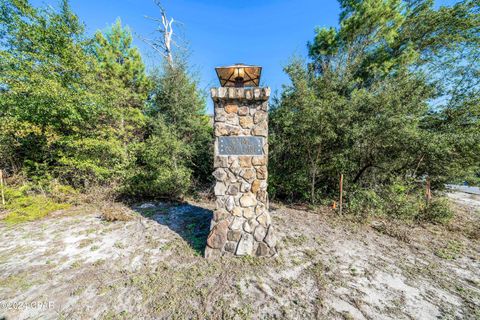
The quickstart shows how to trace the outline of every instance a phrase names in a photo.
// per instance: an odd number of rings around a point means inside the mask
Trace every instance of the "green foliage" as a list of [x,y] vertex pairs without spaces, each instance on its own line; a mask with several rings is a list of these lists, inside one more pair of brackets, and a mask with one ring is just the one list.
[[94,185],[123,185],[122,189],[131,195],[181,197],[193,184],[209,182],[211,168],[211,144],[212,134],[205,111],[205,99],[186,67],[186,62],[180,61],[173,67],[166,65],[150,77],[145,74],[145,67],[138,49],[132,46],[132,36],[128,27],[124,27],[119,19],[105,31],[97,31],[93,38],[86,38],[82,25],[65,0],[61,2],[60,10],[34,8],[28,1],[0,0],[0,145],[0,167],[10,174],[22,172],[32,181],[47,181],[57,178],[71,186],[85,188]]
[[187,160],[190,155],[190,150],[176,135],[172,128],[164,123],[161,118],[158,118],[151,136],[143,143],[139,143],[132,148],[131,153],[133,160],[127,174],[124,192],[133,196],[156,197],[181,198],[189,188],[191,183],[191,171],[187,166]]
[[209,123],[209,119],[205,112],[206,105],[205,96],[198,88],[198,84],[188,70],[187,63],[184,59],[178,58],[172,66],[165,62],[161,70],[155,70],[152,75],[152,81],[155,85],[152,91],[151,98],[148,102],[147,114],[150,118],[150,129],[147,134],[155,135],[155,124],[160,121],[172,128],[169,128],[187,149],[188,158],[184,159],[187,167],[192,173],[193,185],[202,185],[211,181],[211,173],[213,166],[213,139],[212,128]]
[[434,198],[434,200],[426,207],[422,213],[419,218],[428,221],[430,221],[441,224],[445,224],[453,218],[454,214],[449,202],[447,198]]
[[[98,62],[95,56],[87,52],[87,41],[83,40],[83,28],[78,19],[70,10],[67,1],[63,2],[59,14],[52,9],[35,9],[26,2],[2,0],[0,18],[6,34],[4,46],[0,52],[2,58],[0,64],[0,83],[2,87],[0,105],[1,140],[6,146],[0,165],[12,172],[23,169],[30,174],[33,168],[35,176],[41,173],[46,177],[54,175],[76,186],[84,186],[91,182],[102,183],[118,174],[119,162],[125,162],[126,152],[120,150],[142,123],[140,111],[132,112],[130,107],[122,110],[120,100],[125,100],[128,94],[119,95],[117,81],[99,81],[101,75],[105,75],[107,67]],[[137,57],[135,64],[139,72],[141,60]],[[103,48],[108,44],[102,42]]]
[[[397,217],[416,218],[423,212],[423,202],[416,183],[411,183],[430,176],[434,187],[442,187],[445,182],[473,179],[480,170],[480,105],[479,101],[480,77],[477,60],[480,52],[479,22],[480,16],[478,1],[461,1],[453,6],[434,9],[431,1],[370,0],[341,0],[340,28],[316,28],[314,41],[308,43],[310,62],[294,59],[285,69],[291,81],[274,103],[270,117],[270,193],[274,197],[290,201],[308,201],[312,203],[337,194],[339,175],[344,174],[347,205],[351,212],[377,214],[381,212]],[[424,214],[434,221],[434,215]],[[449,216],[445,211],[438,216]]]
[[447,198],[439,196],[435,196],[429,205],[426,204],[425,196],[418,188],[416,184],[397,180],[391,184],[384,186],[377,186],[369,188],[358,188],[346,193],[345,197],[347,213],[359,216],[387,216],[392,218],[413,221],[425,221],[442,224],[448,223],[452,219],[454,215]]
[[[18,188],[10,187],[4,188],[6,202],[5,209],[7,210],[7,214],[4,220],[7,224],[12,224],[37,220],[42,218],[55,211],[69,208],[71,204],[58,202],[45,194],[39,194],[35,187],[31,185],[26,185]],[[55,189],[58,192],[64,192],[68,195],[71,191],[68,187]]]
[[352,191],[346,193],[346,205],[347,211],[351,214],[363,216],[373,215],[374,216],[388,216],[393,218],[414,221],[423,212],[425,201],[421,193],[419,193],[415,185],[398,180],[384,186],[376,186],[368,188],[364,188],[358,187]]
[[383,197],[385,204],[385,213],[389,216],[402,219],[413,220],[418,219],[425,207],[425,200],[422,194],[415,185],[402,182],[397,180],[392,184],[388,186],[384,191]]
[[90,49],[99,62],[101,72],[100,76],[103,81],[112,82],[108,85],[117,90],[116,98],[118,99],[117,105],[120,107],[129,108],[135,107],[141,109],[143,107],[150,84],[149,80],[145,72],[145,67],[140,54],[137,48],[132,46],[132,36],[128,27],[122,27],[121,20],[117,19],[115,23],[103,33],[99,31],[96,32],[94,40],[90,46]]
[[373,190],[369,189],[365,189],[359,188],[359,189],[346,193],[345,197],[346,203],[346,208],[348,213],[359,216],[379,216],[384,214],[385,212],[384,208],[385,204],[384,199],[378,193]]

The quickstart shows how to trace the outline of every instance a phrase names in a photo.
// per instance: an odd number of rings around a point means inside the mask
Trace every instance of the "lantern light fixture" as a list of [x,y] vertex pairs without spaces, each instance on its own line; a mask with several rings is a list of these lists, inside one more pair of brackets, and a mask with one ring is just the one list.
[[259,85],[262,67],[256,66],[252,66],[239,63],[231,66],[217,67],[215,69],[221,85],[223,87],[258,87]]

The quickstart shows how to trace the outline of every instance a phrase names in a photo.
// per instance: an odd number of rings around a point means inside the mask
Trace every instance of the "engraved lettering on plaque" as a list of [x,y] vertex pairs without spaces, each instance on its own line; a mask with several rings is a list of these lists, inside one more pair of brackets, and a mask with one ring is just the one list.
[[218,146],[219,151],[219,155],[263,155],[263,137],[249,136],[247,137],[219,137]]

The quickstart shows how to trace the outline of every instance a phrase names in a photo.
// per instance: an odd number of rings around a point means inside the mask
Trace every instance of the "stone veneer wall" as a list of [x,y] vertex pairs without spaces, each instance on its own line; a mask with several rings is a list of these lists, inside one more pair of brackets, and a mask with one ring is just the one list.
[[[214,123],[215,135],[214,176],[216,180],[215,190],[216,204],[205,254],[207,258],[225,255],[238,255],[271,256],[276,254],[276,242],[275,235],[271,222],[267,190],[268,134],[268,101],[270,94],[270,88],[229,88],[221,87],[211,89],[211,94],[215,108]],[[218,138],[222,136],[252,136],[263,137],[263,155],[257,156],[220,156],[218,149]]]

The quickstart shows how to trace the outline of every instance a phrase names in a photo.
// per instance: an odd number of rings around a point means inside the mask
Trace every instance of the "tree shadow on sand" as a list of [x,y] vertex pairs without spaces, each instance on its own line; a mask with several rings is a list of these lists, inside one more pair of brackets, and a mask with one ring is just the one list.
[[193,249],[196,253],[203,256],[205,251],[207,237],[210,231],[210,225],[213,215],[212,211],[204,208],[185,203],[148,202],[138,205],[132,207],[133,210],[145,217],[153,220],[161,224],[166,226],[181,236]]

